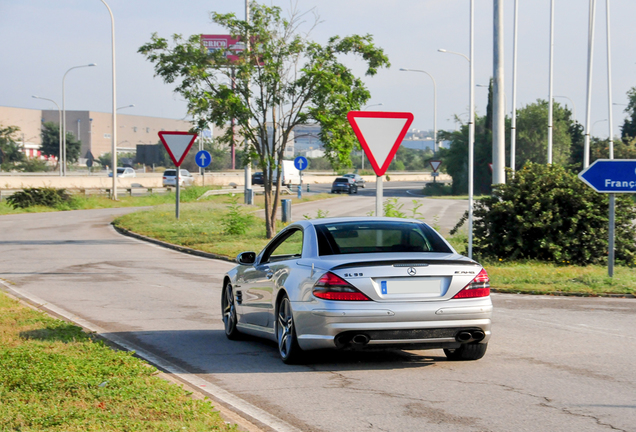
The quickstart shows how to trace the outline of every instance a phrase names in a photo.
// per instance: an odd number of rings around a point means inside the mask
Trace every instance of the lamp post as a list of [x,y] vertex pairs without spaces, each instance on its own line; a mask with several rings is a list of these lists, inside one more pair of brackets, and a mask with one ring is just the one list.
[[553,142],[553,98],[554,100],[553,91],[553,68],[554,46],[554,0],[551,0],[550,25],[550,38],[549,61],[549,82],[548,127],[547,160],[547,164],[552,164]]
[[131,105],[123,106],[116,109],[116,111],[118,111],[123,109],[135,107],[134,103],[133,105],[132,103]]
[[575,121],[576,121],[576,108],[575,104],[572,99],[567,96],[552,96],[555,98],[563,98],[568,99],[572,106],[572,114]]
[[374,104],[368,105],[362,108],[362,110],[365,110],[371,107],[377,106],[381,106],[384,104],[382,103],[377,103],[379,104]]
[[517,56],[518,34],[518,0],[515,0],[514,4],[513,39],[513,46],[512,85],[512,102],[511,125],[510,157],[510,166],[512,174],[514,175],[516,167],[516,121],[517,111],[516,107],[517,103]]
[[[598,123],[608,121],[608,119],[600,119],[602,120],[598,120],[593,123],[590,129],[590,135],[592,138],[594,126]],[[611,130],[610,132],[610,140],[611,138]],[[613,159],[613,157],[609,158],[612,159]]]
[[439,52],[458,55],[466,59],[469,64],[469,131],[468,154],[468,226],[468,257],[472,259],[473,233],[473,196],[474,174],[474,90],[475,86],[474,77],[474,45],[474,0],[470,0],[470,58],[463,54],[443,49],[438,49]]
[[66,76],[71,70],[79,68],[96,66],[95,62],[90,64],[71,67],[71,68],[67,70],[63,76],[62,89],[62,141],[63,139],[62,148],[62,153],[60,156],[62,161],[63,169],[63,175],[66,175],[67,168],[66,147],[66,123],[65,100],[65,80]]
[[591,110],[592,83],[594,48],[594,35],[596,11],[596,0],[590,0],[589,5],[589,17],[588,40],[587,76],[586,114],[585,125],[584,145],[583,166],[584,169],[589,166],[590,146],[590,132]]
[[406,71],[423,73],[429,76],[433,82],[434,88],[434,102],[433,100],[434,108],[434,115],[433,119],[434,127],[434,150],[436,154],[438,150],[437,135],[437,87],[436,82],[433,76],[429,73],[423,70],[400,68],[400,71]]
[[58,141],[59,147],[58,157],[59,173],[61,177],[63,175],[62,166],[62,158],[61,160],[62,152],[62,112],[58,104],[54,100],[33,95],[32,98],[44,100],[52,102],[57,108],[59,116],[59,143]]
[[112,192],[111,197],[113,200],[117,200],[117,153],[116,144],[117,135],[116,106],[116,66],[115,43],[115,31],[114,18],[111,9],[105,0],[99,0],[107,7],[111,20],[111,37],[112,59],[112,143],[111,147],[112,159],[112,170],[113,174],[112,181]]

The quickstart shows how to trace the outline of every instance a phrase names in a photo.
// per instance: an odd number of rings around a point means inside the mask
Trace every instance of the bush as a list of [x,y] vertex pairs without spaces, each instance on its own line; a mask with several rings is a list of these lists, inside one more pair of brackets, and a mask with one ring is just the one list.
[[[476,202],[474,213],[474,254],[480,258],[503,259],[526,259],[583,265],[607,263],[608,243],[608,218],[609,199],[607,194],[598,193],[579,180],[577,176],[556,165],[542,165],[530,163],[507,179],[507,184],[494,186],[493,195]],[[615,247],[617,262],[634,266],[636,255],[636,231],[633,222],[636,217],[636,210],[631,198],[618,194],[616,198]]]
[[224,231],[225,234],[234,235],[243,235],[247,230],[250,220],[250,215],[246,215],[241,211],[241,207],[238,203],[238,196],[233,194],[231,195],[227,213],[223,221]]
[[42,206],[53,207],[70,202],[72,198],[65,189],[45,188],[27,188],[22,191],[17,192],[7,198],[7,202],[15,209],[21,208],[25,208],[33,206]]
[[423,190],[424,195],[431,196],[445,196],[452,195],[452,186],[441,183],[436,182],[434,183],[427,183]]

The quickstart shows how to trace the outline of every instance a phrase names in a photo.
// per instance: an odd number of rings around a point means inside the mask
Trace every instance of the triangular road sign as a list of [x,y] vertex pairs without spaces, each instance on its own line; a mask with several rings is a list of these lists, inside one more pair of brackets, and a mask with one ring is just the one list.
[[431,160],[429,163],[433,170],[433,172],[437,172],[437,171],[442,163],[442,161],[436,160]]
[[413,114],[402,112],[351,111],[346,115],[377,176],[382,176],[388,168],[392,159],[397,151],[413,120]]
[[178,167],[180,166],[191,147],[197,137],[196,133],[173,131],[160,131],[158,134],[163,144],[175,165]]

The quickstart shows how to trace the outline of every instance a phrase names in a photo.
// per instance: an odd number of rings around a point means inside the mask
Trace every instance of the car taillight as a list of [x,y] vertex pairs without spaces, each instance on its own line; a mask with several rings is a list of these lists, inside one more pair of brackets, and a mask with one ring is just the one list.
[[354,301],[369,301],[369,298],[357,289],[340,277],[330,272],[327,272],[317,281],[313,288],[313,295],[319,298],[327,300]]
[[485,269],[482,269],[476,277],[465,287],[454,296],[453,299],[467,298],[486,297],[490,295],[490,291],[489,278],[487,273]]

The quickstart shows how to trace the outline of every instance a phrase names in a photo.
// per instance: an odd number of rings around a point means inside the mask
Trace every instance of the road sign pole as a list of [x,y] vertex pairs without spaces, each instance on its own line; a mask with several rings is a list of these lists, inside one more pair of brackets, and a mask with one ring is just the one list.
[[299,174],[300,178],[300,182],[298,190],[298,199],[302,199],[302,181],[303,173],[301,170]]
[[615,250],[615,194],[609,194],[609,243],[608,266],[608,273],[609,277],[613,277],[614,272]]
[[179,208],[180,200],[180,168],[178,165],[176,168],[177,175],[176,176],[176,218],[178,221],[180,214]]
[[376,216],[382,217],[383,215],[383,210],[382,206],[383,198],[383,176],[377,176],[376,181]]

